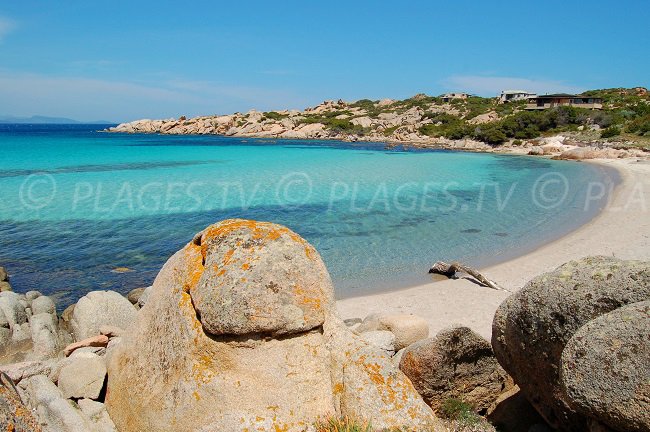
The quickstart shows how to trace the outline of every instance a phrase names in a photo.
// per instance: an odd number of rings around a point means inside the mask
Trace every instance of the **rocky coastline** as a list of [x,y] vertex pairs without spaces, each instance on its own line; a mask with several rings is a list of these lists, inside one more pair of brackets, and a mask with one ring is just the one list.
[[[374,142],[385,143],[388,148],[400,146],[408,148],[456,150],[460,151],[502,153],[551,157],[559,159],[578,160],[599,158],[610,159],[640,157],[647,158],[650,154],[648,147],[639,147],[624,139],[600,139],[599,126],[594,124],[587,128],[580,126],[577,131],[530,139],[510,139],[498,144],[491,144],[472,138],[451,139],[443,136],[428,136],[422,133],[424,127],[444,125],[433,115],[472,116],[456,103],[424,102],[409,108],[405,101],[428,101],[429,96],[417,95],[409,100],[401,101],[387,99],[363,105],[341,101],[327,101],[304,110],[286,110],[267,112],[252,110],[245,113],[205,116],[190,118],[185,117],[156,120],[144,119],[123,123],[104,131],[112,133],[183,135],[213,135],[244,138],[327,140],[350,142]],[[502,118],[495,110],[468,119],[466,123],[479,127]]]
[[343,321],[336,312],[330,276],[316,249],[289,229],[275,224],[242,220],[225,220],[200,231],[165,264],[151,287],[135,289],[126,296],[110,291],[93,291],[59,314],[52,299],[35,291],[22,294],[11,291],[10,276],[0,267],[0,372],[0,426],[11,431],[139,431],[143,430],[330,431],[339,419],[373,425],[371,430],[434,431],[475,431],[582,430],[643,431],[650,427],[647,359],[650,354],[650,263],[606,257],[588,257],[565,264],[528,282],[523,288],[506,298],[495,314],[491,342],[466,327],[454,326],[431,336],[426,319],[414,315],[381,312]]

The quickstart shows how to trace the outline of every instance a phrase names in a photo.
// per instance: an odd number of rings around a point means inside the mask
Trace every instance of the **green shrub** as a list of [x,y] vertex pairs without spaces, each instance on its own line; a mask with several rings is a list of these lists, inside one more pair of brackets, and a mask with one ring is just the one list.
[[263,114],[264,118],[274,120],[280,120],[285,118],[289,116],[287,114],[283,114],[273,111],[271,112],[264,112]]
[[496,145],[505,142],[508,138],[502,129],[497,125],[488,123],[476,127],[474,131],[474,138],[478,140],[492,145]]
[[620,135],[621,131],[618,127],[612,126],[610,126],[602,131],[600,135],[602,139],[603,138],[608,138]]
[[632,133],[642,136],[650,132],[650,114],[643,116],[638,118],[629,123],[626,128],[626,131]]
[[451,398],[444,401],[440,409],[440,413],[441,417],[451,420],[456,420],[462,423],[473,424],[480,422],[480,417],[474,411],[472,406],[459,399]]

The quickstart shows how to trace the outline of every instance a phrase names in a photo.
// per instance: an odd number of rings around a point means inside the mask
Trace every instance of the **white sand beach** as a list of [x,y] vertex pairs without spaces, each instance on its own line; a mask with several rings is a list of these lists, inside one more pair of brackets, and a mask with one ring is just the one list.
[[[481,270],[483,274],[513,292],[521,288],[527,281],[540,274],[549,271],[570,260],[592,255],[607,255],[627,259],[650,260],[650,160],[617,159],[592,161],[617,169],[621,177],[621,183],[616,187],[608,205],[591,221],[564,237],[523,256]],[[498,306],[510,293],[480,286],[466,279],[444,280],[397,291],[339,300],[337,306],[342,318],[363,318],[369,314],[379,312],[416,314],[428,320],[432,336],[440,330],[454,324],[466,325],[488,339],[491,335],[492,318]]]

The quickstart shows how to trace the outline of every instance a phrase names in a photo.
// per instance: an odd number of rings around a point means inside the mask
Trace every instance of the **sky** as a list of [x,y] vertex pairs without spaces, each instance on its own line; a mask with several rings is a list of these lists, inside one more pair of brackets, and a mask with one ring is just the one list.
[[490,97],[505,89],[521,89],[539,93],[576,92],[596,88],[650,86],[650,0],[588,1],[464,0],[392,1],[221,1],[91,1],[1,0],[0,5],[0,115],[67,117],[83,121],[106,120],[118,122],[144,118],[163,118],[278,109],[302,109],[328,99],[356,100],[360,99],[405,98],[420,93],[435,95],[450,91],[463,91]]

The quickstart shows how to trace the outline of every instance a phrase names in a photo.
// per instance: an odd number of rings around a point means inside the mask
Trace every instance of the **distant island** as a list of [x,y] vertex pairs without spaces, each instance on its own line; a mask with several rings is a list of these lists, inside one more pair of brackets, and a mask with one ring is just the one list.
[[101,120],[84,122],[68,118],[42,116],[20,117],[7,115],[5,116],[0,116],[0,124],[97,124],[106,125],[115,124],[115,122]]
[[637,149],[650,150],[650,94],[644,87],[591,90],[578,95],[564,94],[549,94],[539,95],[522,90],[505,90],[498,97],[486,98],[464,93],[450,93],[438,96],[419,94],[404,100],[383,99],[377,100],[362,99],[355,102],[328,101],[302,111],[290,110],[262,112],[254,110],[242,113],[161,120],[139,120],[109,128],[108,132],[178,134],[215,134],[227,136],[297,139],[326,139],[350,141],[373,141],[401,143],[418,146],[436,146],[479,150],[505,146],[535,146],[537,139],[560,134],[576,142],[625,149]]

